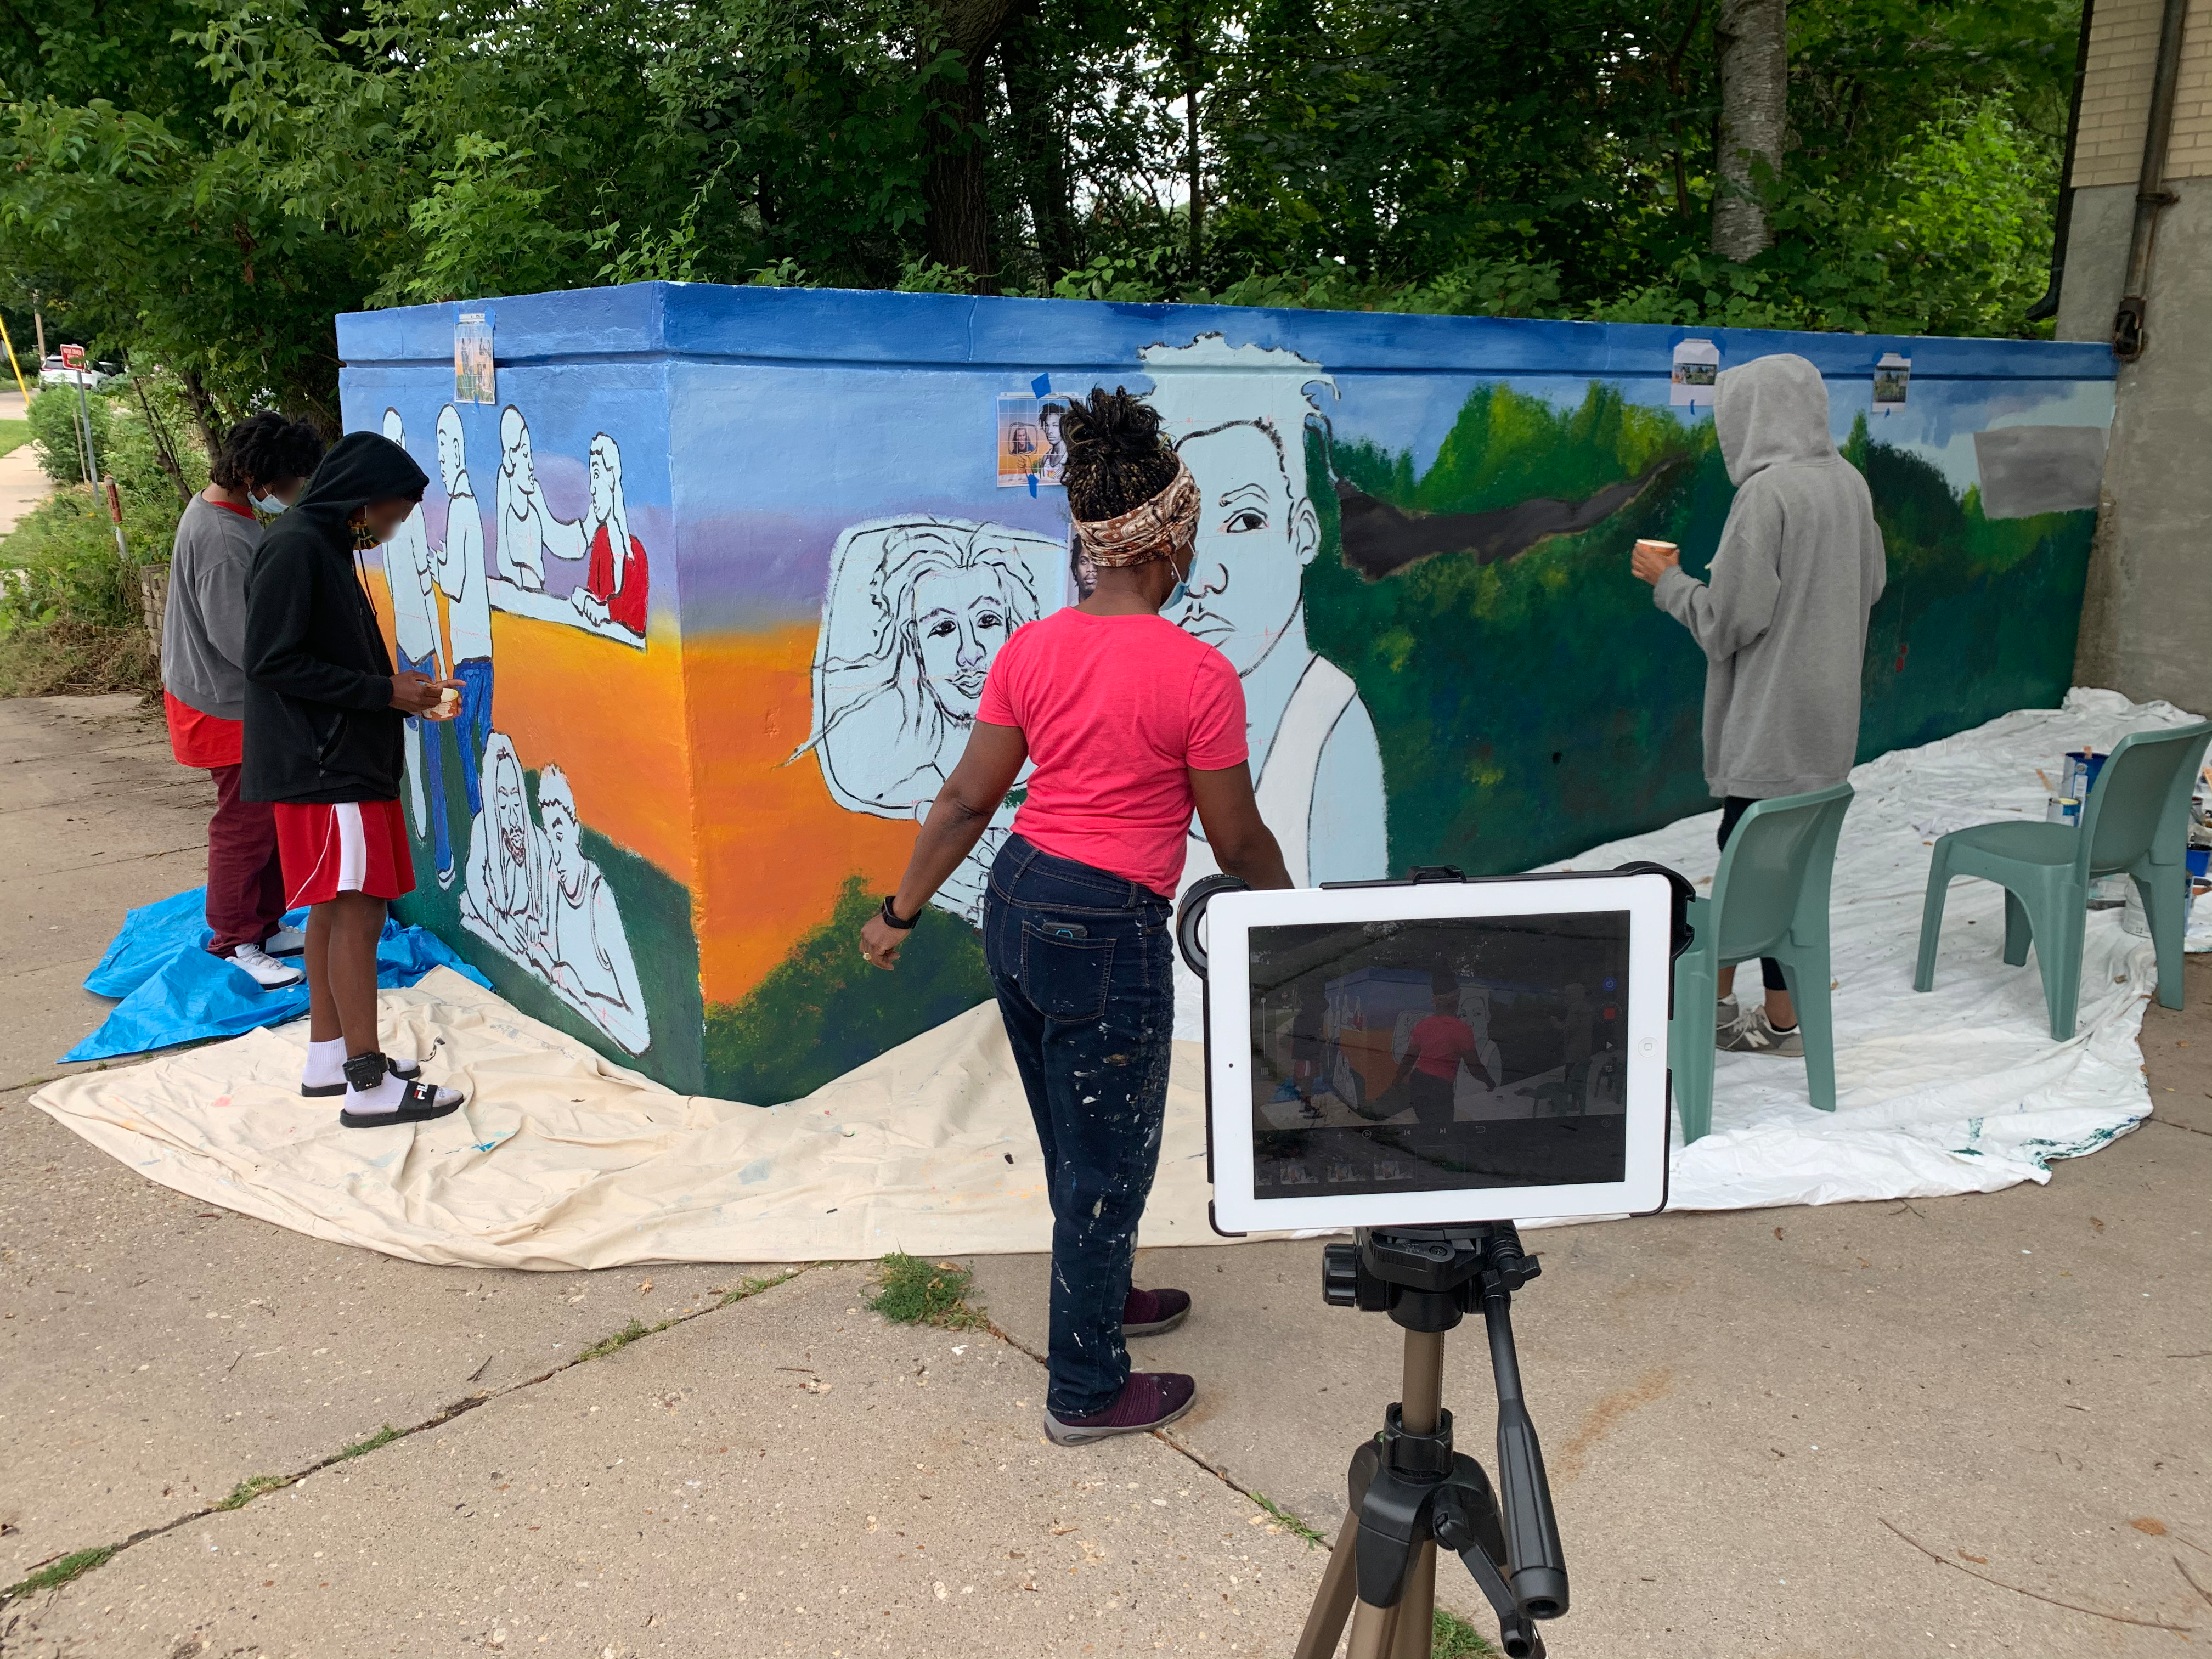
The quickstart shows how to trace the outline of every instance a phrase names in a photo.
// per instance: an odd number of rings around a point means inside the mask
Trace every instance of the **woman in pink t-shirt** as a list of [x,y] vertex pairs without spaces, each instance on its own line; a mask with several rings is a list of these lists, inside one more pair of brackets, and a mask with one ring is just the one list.
[[1007,842],[992,866],[982,922],[986,958],[1039,1136],[1054,1218],[1047,1433],[1062,1445],[1155,1428],[1183,1414],[1195,1395],[1188,1375],[1131,1372],[1123,1339],[1170,1329],[1188,1312],[1187,1293],[1131,1288],[1134,1237],[1158,1162],[1173,1030],[1170,918],[1194,810],[1223,871],[1263,889],[1291,885],[1278,843],[1259,817],[1249,776],[1242,685],[1225,657],[1158,615],[1188,579],[1202,507],[1196,483],[1160,434],[1157,412],[1118,388],[1066,409],[1064,483],[1079,547],[1098,576],[1087,599],[1016,630],[992,665],[965,751],[935,800],[899,887],[862,930],[862,954],[886,969],[928,901],[971,851],[1028,760],[1035,763]]

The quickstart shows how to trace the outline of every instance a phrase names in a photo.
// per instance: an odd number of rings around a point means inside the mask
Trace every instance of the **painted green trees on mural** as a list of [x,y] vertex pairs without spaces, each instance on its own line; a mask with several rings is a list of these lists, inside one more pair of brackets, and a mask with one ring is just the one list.
[[854,946],[860,927],[878,908],[878,897],[857,874],[846,880],[830,919],[805,936],[782,963],[741,1002],[714,1006],[707,1015],[705,1050],[708,1090],[718,1096],[769,1106],[799,1097],[872,1057],[990,999],[993,990],[983,964],[980,937],[968,923],[926,906],[894,972],[885,973],[860,960]]
[[[1352,674],[1376,725],[1389,785],[1391,868],[1445,861],[1482,873],[1515,871],[1575,854],[1596,841],[1708,809],[1699,737],[1705,662],[1694,646],[1627,574],[1630,544],[1644,535],[1679,542],[1691,574],[1705,573],[1733,496],[1709,422],[1686,428],[1667,410],[1630,404],[1616,388],[1595,384],[1571,410],[1501,385],[1475,387],[1431,467],[1416,477],[1410,457],[1368,444],[1309,445],[1309,466],[1409,513],[1485,513],[1544,496],[1572,501],[1650,473],[1650,485],[1591,530],[1553,538],[1500,562],[1444,553],[1370,581],[1336,556],[1317,558],[1308,576],[1309,629],[1316,647]],[[2094,516],[2085,512],[1994,522],[1926,460],[1870,441],[1861,419],[1846,453],[1868,475],[1893,574],[1870,627],[1861,757],[1968,726],[2016,707],[2054,705],[2065,691]],[[1330,547],[1339,544],[1334,489],[1316,488]]]

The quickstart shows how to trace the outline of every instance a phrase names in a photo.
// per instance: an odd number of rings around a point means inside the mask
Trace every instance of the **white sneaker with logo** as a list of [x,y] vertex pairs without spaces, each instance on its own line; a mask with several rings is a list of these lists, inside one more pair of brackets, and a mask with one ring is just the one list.
[[299,968],[276,959],[258,945],[244,944],[234,947],[227,958],[232,964],[248,975],[264,990],[283,988],[300,983],[305,976]]
[[281,957],[301,954],[304,949],[305,939],[301,930],[287,927],[281,927],[262,943],[261,948],[270,956]]
[[1717,1048],[1723,1052],[1761,1054],[1783,1057],[1802,1057],[1804,1052],[1802,1034],[1796,1026],[1783,1031],[1772,1025],[1763,1004],[1745,1011],[1732,1024],[1717,1032]]

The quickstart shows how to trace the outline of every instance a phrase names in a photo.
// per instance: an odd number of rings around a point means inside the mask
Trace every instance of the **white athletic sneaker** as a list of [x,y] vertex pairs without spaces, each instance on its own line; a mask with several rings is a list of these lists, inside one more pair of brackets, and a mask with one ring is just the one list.
[[301,930],[287,927],[281,927],[262,943],[261,948],[269,955],[277,957],[297,955],[304,951],[304,934]]
[[234,966],[249,975],[264,990],[283,988],[300,983],[305,976],[298,968],[276,960],[258,945],[242,943],[232,950],[227,959]]

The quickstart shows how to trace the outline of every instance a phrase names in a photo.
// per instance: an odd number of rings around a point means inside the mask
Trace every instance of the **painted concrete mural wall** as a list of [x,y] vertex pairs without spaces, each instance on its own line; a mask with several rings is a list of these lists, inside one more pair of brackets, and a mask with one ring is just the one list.
[[[520,1006],[678,1087],[763,1102],[790,1098],[989,996],[975,927],[988,860],[1008,832],[1022,784],[917,929],[894,976],[860,963],[851,934],[902,869],[920,819],[965,742],[989,663],[1014,629],[1081,596],[1090,573],[1069,556],[1055,402],[1116,384],[1149,393],[1200,486],[1206,508],[1188,598],[1171,618],[1224,651],[1243,678],[1260,804],[1302,881],[1385,875],[1422,862],[1510,871],[1706,807],[1698,740],[1703,659],[1626,572],[1635,537],[1667,537],[1701,574],[1732,498],[1710,422],[1710,367],[1796,349],[1828,377],[1836,438],[1869,478],[1892,565],[1869,645],[1863,754],[1922,741],[2062,696],[2071,668],[2113,372],[2101,347],[653,285],[491,301],[496,400],[455,402],[453,306],[341,318],[346,422],[405,442],[434,479],[422,511],[385,551],[386,600],[398,651],[465,680],[461,718],[410,732],[409,808],[420,885],[404,909],[452,941]],[[1187,882],[1214,867],[1194,834]]]

